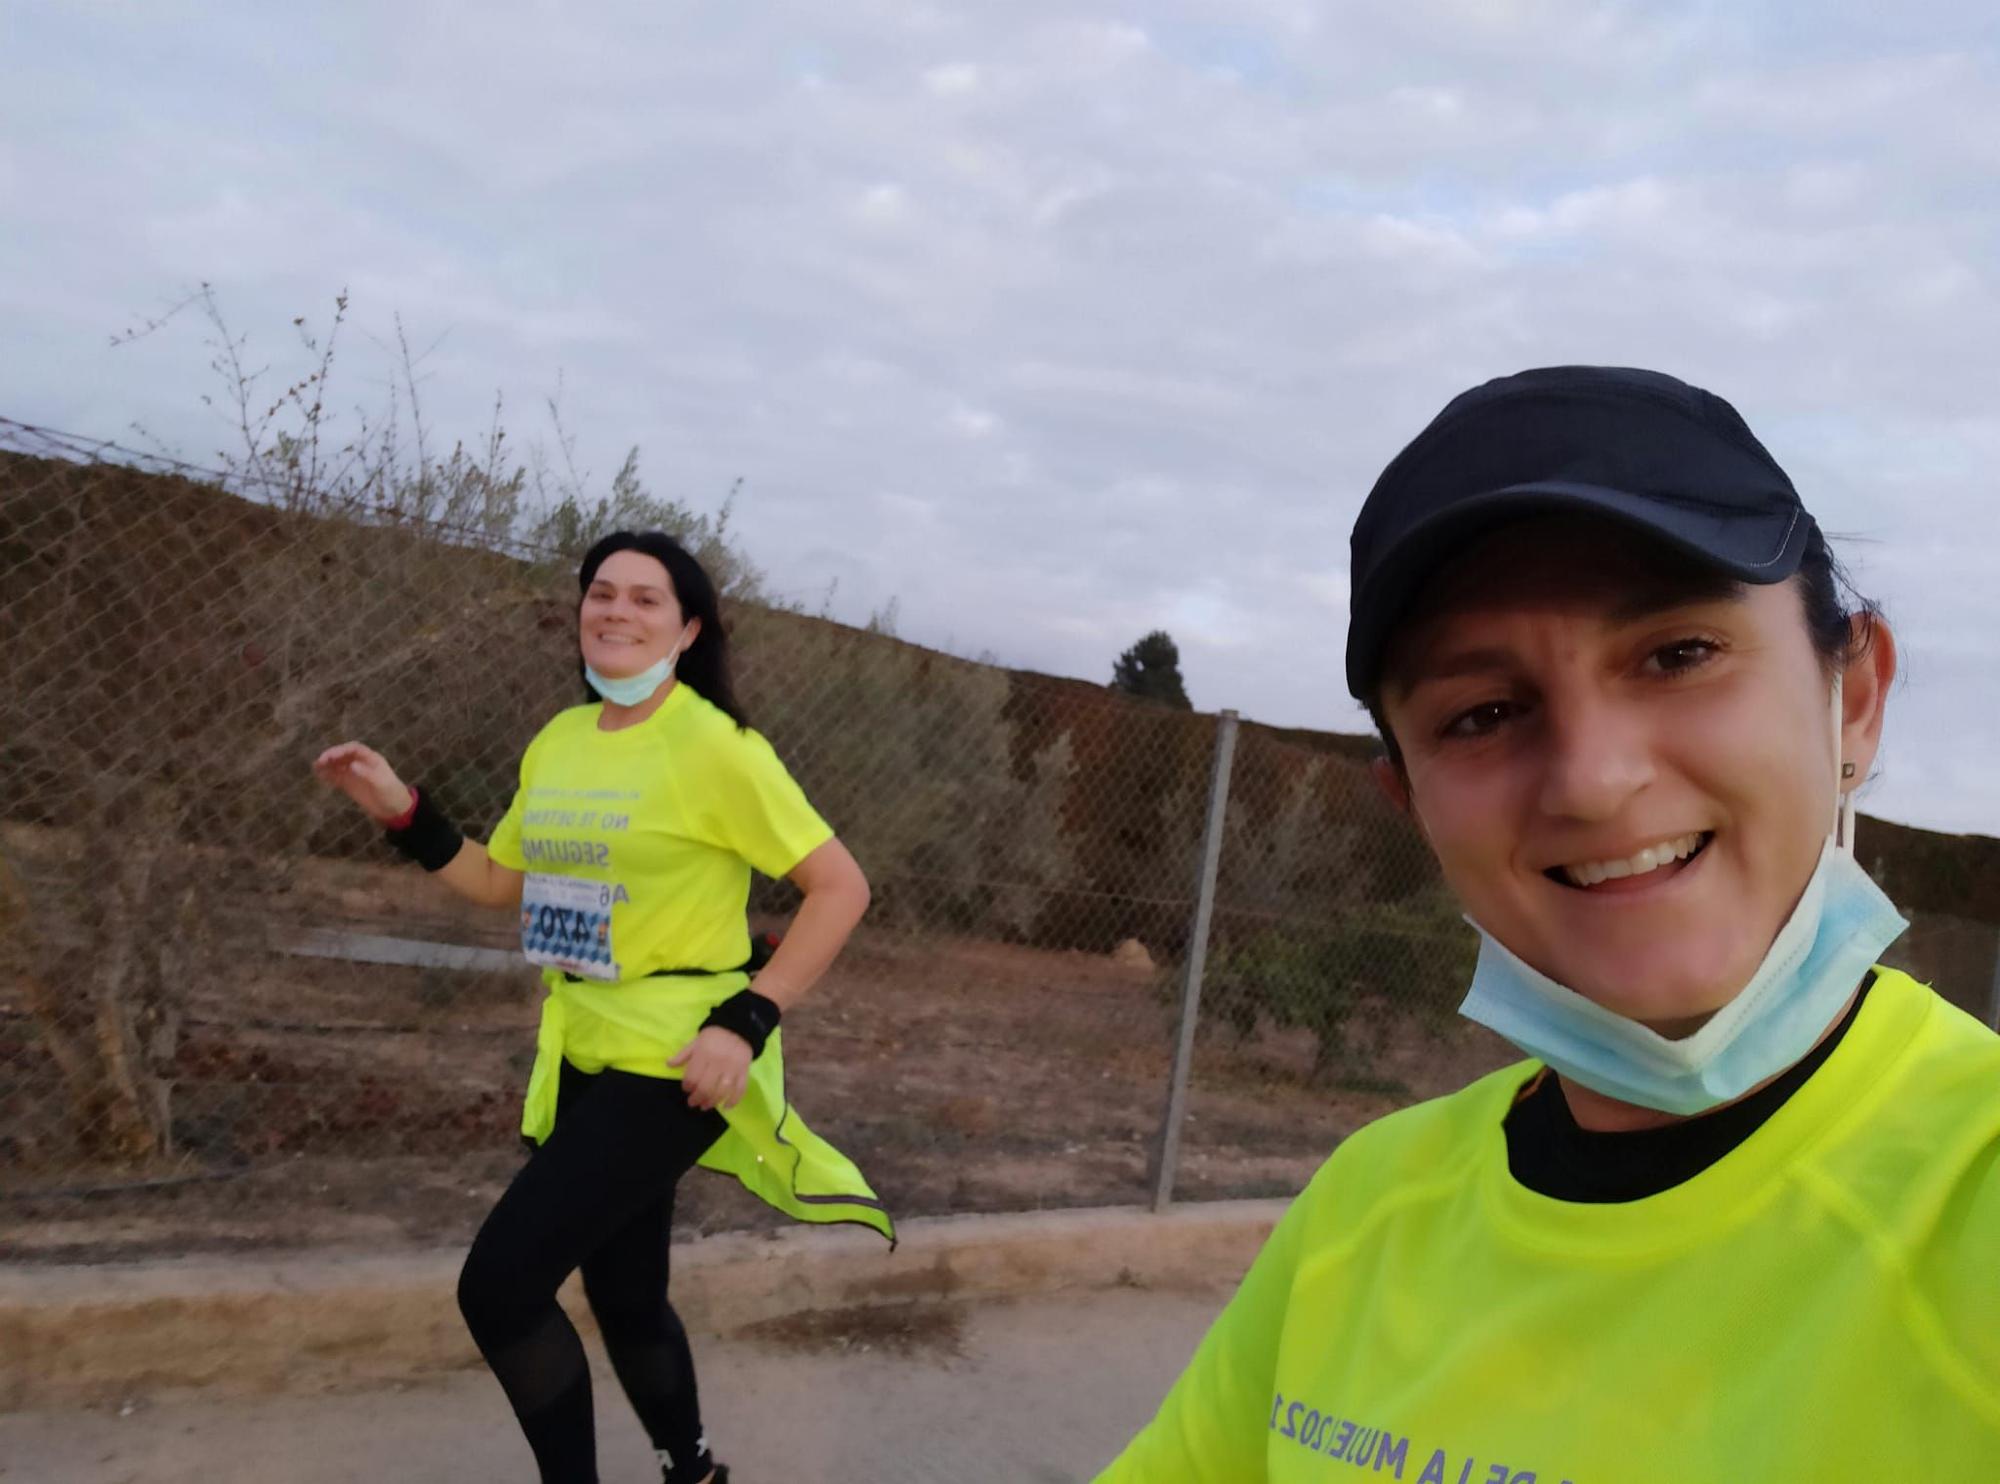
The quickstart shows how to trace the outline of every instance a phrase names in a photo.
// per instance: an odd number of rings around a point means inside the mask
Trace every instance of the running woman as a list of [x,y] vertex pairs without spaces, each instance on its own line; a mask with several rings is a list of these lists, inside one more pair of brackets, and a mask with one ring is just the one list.
[[[618,532],[596,543],[580,566],[579,642],[586,681],[602,700],[559,712],[526,748],[514,801],[485,846],[466,838],[379,754],[355,741],[326,750],[314,770],[387,830],[389,841],[469,900],[518,912],[524,950],[547,984],[522,1124],[534,1151],[484,1223],[464,1264],[457,1295],[470,1331],[516,1413],[546,1484],[590,1484],[597,1479],[591,1386],[584,1351],[555,1294],[577,1269],[617,1377],[652,1441],[666,1484],[727,1481],[704,1436],[689,1341],[666,1296],[675,1183],[696,1163],[731,1174],[772,1205],[802,1221],[863,1223],[894,1241],[889,1216],[854,1166],[808,1129],[785,1099],[779,1022],[830,966],[869,904],[864,874],[736,703],[716,590],[698,562],[665,534]],[[797,884],[804,900],[789,931],[750,989],[746,905],[751,869]]]
[[1369,1477],[1418,1484],[1989,1484],[2000,1477],[2000,1038],[1878,957],[1907,924],[1851,857],[1849,797],[1874,764],[1897,656],[1891,630],[1868,604],[1852,612],[1827,544],[1784,472],[1726,402],[1660,373],[1558,367],[1489,382],[1456,398],[1381,475],[1354,526],[1347,681],[1381,729],[1380,783],[1414,821],[1483,941],[1463,1013],[1509,1039],[1531,1059],[1365,1127],[1340,1146],[1289,1210],[1153,1420],[1100,1478],[1110,1484],[1246,1484]]

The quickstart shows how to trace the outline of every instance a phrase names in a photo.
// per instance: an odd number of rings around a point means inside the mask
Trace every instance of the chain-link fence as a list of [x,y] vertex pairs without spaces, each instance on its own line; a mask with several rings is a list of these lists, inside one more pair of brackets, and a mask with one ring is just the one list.
[[[457,1239],[469,1233],[518,1163],[517,1124],[541,987],[512,949],[513,918],[468,907],[394,855],[307,767],[327,743],[365,738],[479,837],[512,797],[521,749],[550,714],[584,698],[574,657],[574,560],[492,530],[331,502],[231,494],[214,477],[0,422],[0,1256],[54,1259],[281,1244]],[[792,1095],[812,1123],[854,1156],[900,1215],[1291,1192],[1349,1129],[1391,1107],[1453,1088],[1511,1053],[1452,1015],[1474,948],[1416,835],[1375,794],[1359,740],[1284,732],[1125,699],[1097,685],[1000,670],[782,609],[736,604],[731,621],[746,708],[868,871],[876,902],[829,978],[787,1022]],[[729,1181],[689,1181],[682,1224],[700,1231],[770,1219]],[[784,883],[759,883],[752,918],[777,928],[796,898]],[[1202,966],[1200,1012],[1178,1038],[1191,960]]]
[[1884,953],[1884,962],[1936,987],[1939,993],[1972,1016],[2000,1030],[2000,924],[1978,921],[1944,913],[1909,910],[1910,930]]

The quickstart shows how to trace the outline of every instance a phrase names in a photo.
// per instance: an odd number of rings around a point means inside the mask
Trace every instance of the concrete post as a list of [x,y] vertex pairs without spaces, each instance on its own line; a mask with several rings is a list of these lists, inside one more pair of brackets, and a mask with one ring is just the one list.
[[1169,1205],[1178,1161],[1180,1134],[1184,1119],[1194,1040],[1208,943],[1239,718],[1235,711],[1223,711],[1219,718],[1197,881],[1195,915],[1186,959],[1178,1034],[1168,1095],[1156,1147],[1154,1212],[1162,1212]]

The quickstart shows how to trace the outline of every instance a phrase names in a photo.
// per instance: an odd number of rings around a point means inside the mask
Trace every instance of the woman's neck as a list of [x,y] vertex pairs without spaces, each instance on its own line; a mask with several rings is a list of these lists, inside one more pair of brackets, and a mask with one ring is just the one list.
[[[1588,1131],[1616,1133],[1646,1130],[1683,1122],[1692,1117],[1701,1117],[1748,1098],[1790,1071],[1789,1065],[1745,1091],[1740,1097],[1694,1115],[1680,1115],[1610,1097],[1558,1074],[1558,1083],[1577,1127]],[[1855,996],[1850,996],[1799,1060],[1803,1060],[1840,1026],[1853,1006]]]
[[656,713],[680,683],[677,678],[670,676],[650,697],[635,706],[624,706],[606,699],[602,703],[602,707],[597,726],[600,731],[611,732],[628,728],[642,723]]

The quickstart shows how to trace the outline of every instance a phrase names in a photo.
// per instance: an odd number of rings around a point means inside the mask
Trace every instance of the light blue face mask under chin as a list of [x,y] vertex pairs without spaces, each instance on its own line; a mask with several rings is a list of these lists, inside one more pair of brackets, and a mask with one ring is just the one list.
[[[586,681],[605,701],[628,707],[642,704],[673,676],[681,652],[677,638],[676,647],[670,654],[638,674],[626,677],[608,677],[586,664],[584,670]],[[684,626],[680,637],[684,638],[690,624]]]
[[673,674],[676,656],[661,660],[636,675],[625,677],[607,677],[586,664],[585,675],[588,684],[605,700],[621,706],[637,706],[649,699]]
[[1748,985],[1693,1035],[1672,1040],[1577,993],[1526,965],[1482,928],[1476,974],[1460,1011],[1566,1077],[1620,1101],[1681,1115],[1696,1114],[1734,1100],[1795,1064],[1818,1042],[1878,956],[1909,924],[1848,852],[1830,840],[1797,906]]

